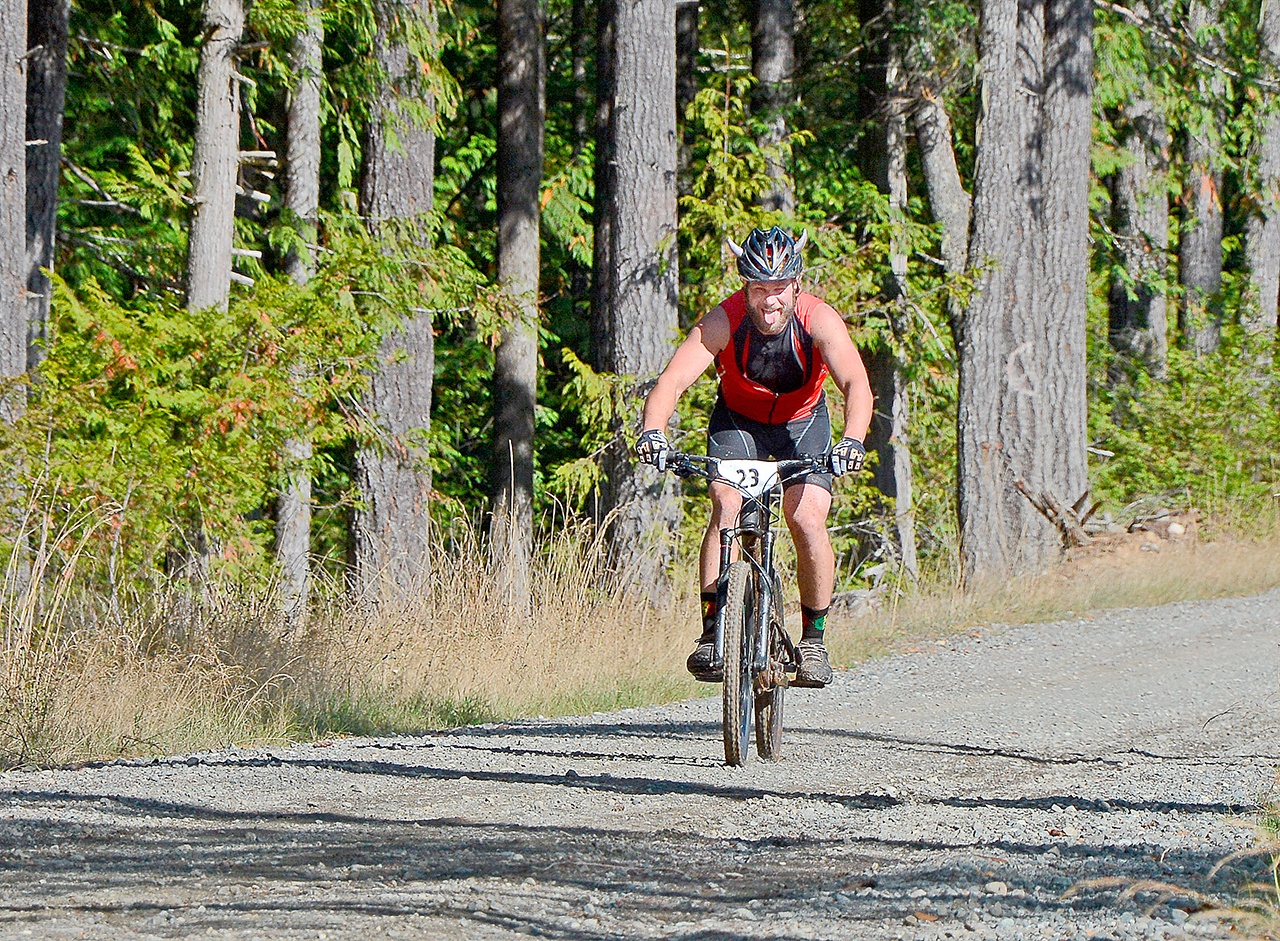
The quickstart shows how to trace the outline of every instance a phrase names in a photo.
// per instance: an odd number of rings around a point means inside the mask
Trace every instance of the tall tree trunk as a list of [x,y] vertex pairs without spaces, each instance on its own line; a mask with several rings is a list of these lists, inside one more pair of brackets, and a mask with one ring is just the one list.
[[781,158],[786,146],[788,110],[796,103],[793,82],[796,11],[794,0],[749,0],[752,40],[752,69],[757,82],[753,103],[754,114],[766,121],[767,131],[758,143],[769,150],[767,172],[774,182],[773,190],[762,199],[762,207],[768,211],[780,211],[789,215],[795,212],[795,197],[788,171]]
[[[295,37],[290,59],[295,79],[288,104],[286,157],[284,172],[284,207],[287,215],[293,219],[301,246],[297,246],[286,255],[285,268],[292,280],[300,286],[308,283],[314,272],[314,258],[309,247],[317,243],[321,148],[320,128],[323,27],[316,0],[299,0],[299,9],[306,17],[305,24]],[[282,591],[286,620],[293,627],[306,623],[310,590],[309,561],[311,517],[311,487],[310,464],[314,452],[309,435],[286,440],[281,454],[288,481],[277,502],[276,552],[282,573]],[[296,385],[304,382],[306,373],[300,372],[294,378]]]
[[[894,527],[903,568],[914,577],[918,571],[915,538],[911,458],[908,442],[908,387],[896,349],[906,335],[907,257],[893,237],[890,248],[890,276],[881,288],[893,339],[886,342],[884,349],[866,356],[866,363],[877,406],[865,445],[878,452],[879,460],[875,466],[875,482],[880,491],[895,502]],[[878,146],[863,148],[864,155],[877,161],[875,166],[865,168],[887,197],[890,216],[899,226],[906,221],[907,197],[905,84],[897,51],[886,41],[882,54],[886,67],[873,73],[872,83],[880,100],[877,110],[883,115],[883,137]]]
[[618,0],[599,0],[596,10],[596,92],[593,227],[594,231],[592,276],[591,323],[593,365],[598,372],[608,370],[613,360],[613,337],[611,329],[611,303],[618,292],[613,243],[615,189],[616,183],[614,105],[616,90],[616,27]]
[[43,358],[46,346],[51,284],[44,271],[52,269],[54,260],[63,117],[65,101],[69,0],[34,0],[27,8],[27,44],[30,50],[27,68],[26,125],[26,189],[27,309],[29,324],[27,366],[34,369]]
[[[606,202],[599,203],[606,247],[607,268],[597,267],[597,354],[606,369],[627,379],[621,420],[634,420],[644,395],[671,354],[677,331],[676,185],[675,12],[673,0],[619,0],[614,9],[615,91],[610,137],[614,171]],[[667,536],[678,521],[679,511],[671,479],[647,467],[637,468],[623,442],[620,426],[618,443],[606,457],[605,510],[618,510],[614,534],[628,578],[653,594],[662,588]]]
[[983,270],[959,332],[958,499],[963,575],[971,587],[983,579],[1040,570],[1061,555],[1059,534],[1014,487],[1017,481],[1071,504],[1087,489],[1085,356],[1088,254],[1088,207],[1092,80],[1092,6],[1068,0],[983,0],[981,34],[982,113],[979,130],[970,258],[991,261]]
[[933,218],[942,226],[941,251],[945,271],[952,276],[961,275],[966,270],[972,200],[962,183],[956,161],[950,120],[944,104],[936,90],[928,89],[915,105],[914,121],[923,174]]
[[[358,448],[355,473],[362,503],[354,517],[353,549],[356,588],[362,598],[372,602],[402,598],[427,571],[429,563],[429,498],[431,482],[423,440],[430,423],[434,362],[434,339],[430,314],[406,310],[398,328],[384,335],[365,404],[377,432],[377,441]],[[374,234],[405,233],[425,247],[429,231],[422,219],[433,207],[434,133],[405,115],[398,103],[410,95],[422,95],[416,84],[421,74],[399,34],[404,20],[416,17],[431,27],[435,17],[427,0],[379,0],[374,9],[378,20],[373,54],[383,74],[365,140],[360,193],[361,210]]]
[[[1221,81],[1215,76],[1199,78],[1199,100],[1206,111],[1188,128],[1185,160],[1187,169],[1187,190],[1184,197],[1184,215],[1180,248],[1180,282],[1184,289],[1184,301],[1180,309],[1180,326],[1184,344],[1198,356],[1217,350],[1221,336],[1221,300],[1223,213],[1221,198],[1222,175],[1216,115],[1209,114],[1223,94]],[[1194,35],[1217,27],[1217,11],[1208,3],[1192,0],[1189,6],[1189,27]]]
[[572,101],[573,152],[576,157],[584,149],[590,130],[589,102],[590,98],[587,80],[587,63],[589,40],[589,20],[586,0],[572,0],[570,45],[571,49]]
[[[189,311],[228,307],[231,280],[236,188],[239,166],[240,98],[237,80],[237,53],[244,27],[244,12],[241,0],[205,0],[203,11],[203,40],[197,73],[198,93],[191,175],[193,204],[186,264],[186,304]],[[189,508],[181,544],[170,552],[170,573],[202,585],[212,549],[195,499]],[[184,607],[179,616],[188,617],[191,611]]]
[[[880,453],[881,461],[892,466],[895,524],[903,568],[913,577],[918,576],[912,480],[912,460],[908,436],[909,413],[908,386],[902,364],[895,354],[892,375],[893,394],[890,403],[890,435]],[[891,213],[897,225],[905,223],[908,204],[906,94],[901,63],[895,49],[891,49],[887,73],[886,144],[888,193]],[[891,248],[892,293],[890,316],[894,335],[900,342],[906,337],[908,318],[905,307],[908,295],[907,272],[909,259],[895,236]]]
[[496,352],[494,373],[495,441],[491,538],[495,575],[509,602],[527,607],[529,595],[529,561],[532,553],[534,436],[538,351],[540,244],[540,192],[543,169],[544,97],[545,73],[541,0],[500,0],[498,40],[498,132],[497,147],[498,281],[517,303],[513,319],[505,326]]
[[[1265,116],[1259,131],[1258,148],[1257,209],[1248,218],[1246,230],[1246,251],[1258,306],[1245,319],[1245,328],[1255,332],[1276,331],[1280,301],[1280,113],[1273,111]],[[1263,3],[1259,26],[1262,57],[1271,66],[1273,75],[1280,74],[1280,6],[1272,0]]]
[[[0,120],[0,243],[9,247],[0,254],[0,379],[14,379],[26,372],[28,332],[25,293],[26,274],[25,237],[26,153],[23,122]],[[25,70],[27,15],[26,2],[8,0],[0,5],[0,105],[9,116],[25,113],[27,86]],[[0,421],[13,422],[25,408],[25,394],[19,390],[0,400]]]
[[1133,280],[1132,287],[1122,279],[1114,278],[1110,293],[1109,316],[1109,340],[1115,352],[1143,364],[1154,377],[1164,377],[1167,361],[1167,298],[1162,286],[1167,275],[1169,220],[1167,182],[1167,126],[1163,115],[1152,101],[1134,100],[1123,107],[1127,126],[1123,144],[1132,161],[1117,171],[1112,180],[1113,228],[1118,237],[1118,261]]
[[194,206],[190,228],[187,263],[187,307],[193,311],[212,307],[227,308],[231,280],[236,186],[239,165],[240,99],[236,77],[236,53],[244,27],[244,12],[241,0],[205,0],[203,15],[204,38],[198,68],[198,97],[191,177]]
[[676,92],[677,126],[679,130],[678,158],[679,162],[678,191],[680,196],[688,195],[690,185],[689,170],[691,159],[691,151],[686,134],[686,113],[689,106],[695,99],[698,91],[697,62],[699,50],[699,0],[677,0],[676,25],[677,58],[676,75]]

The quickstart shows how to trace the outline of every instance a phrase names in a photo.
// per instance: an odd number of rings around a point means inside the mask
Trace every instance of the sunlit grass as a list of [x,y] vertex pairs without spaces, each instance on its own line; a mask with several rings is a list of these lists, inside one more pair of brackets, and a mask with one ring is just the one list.
[[[718,692],[719,686],[692,682],[682,666],[699,627],[692,561],[685,558],[674,577],[675,597],[662,610],[628,592],[610,572],[603,544],[590,523],[569,521],[541,540],[531,575],[532,603],[515,609],[494,585],[483,539],[474,528],[460,522],[442,539],[421,584],[399,604],[354,609],[331,590],[304,631],[287,627],[271,594],[213,576],[195,600],[178,586],[109,605],[78,584],[82,547],[99,517],[86,511],[60,534],[28,527],[4,585],[0,654],[0,766],[64,764],[115,756],[157,754],[335,736],[410,733],[524,716],[594,713]],[[1280,584],[1280,554],[1274,541],[1233,540],[1220,533],[1212,542],[1167,543],[1157,552],[1121,549],[1072,562],[1051,574],[961,593],[950,576],[886,586],[874,612],[856,618],[836,608],[827,626],[834,659],[845,666],[919,641],[981,626],[1051,619],[1111,607],[1255,593]],[[791,628],[798,631],[798,612],[791,605]]]

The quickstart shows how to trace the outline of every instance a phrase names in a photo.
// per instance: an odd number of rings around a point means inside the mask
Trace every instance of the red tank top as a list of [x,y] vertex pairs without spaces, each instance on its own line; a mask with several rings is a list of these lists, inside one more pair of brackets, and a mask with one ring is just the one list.
[[754,420],[770,424],[780,424],[808,416],[822,398],[823,383],[829,371],[813,340],[810,327],[812,315],[824,302],[811,294],[801,293],[797,296],[795,317],[782,336],[782,346],[771,354],[795,359],[786,365],[797,380],[785,384],[791,388],[781,391],[749,375],[753,344],[775,341],[757,332],[748,314],[743,291],[738,291],[720,304],[729,317],[730,343],[716,356],[716,367],[725,404],[733,411]]

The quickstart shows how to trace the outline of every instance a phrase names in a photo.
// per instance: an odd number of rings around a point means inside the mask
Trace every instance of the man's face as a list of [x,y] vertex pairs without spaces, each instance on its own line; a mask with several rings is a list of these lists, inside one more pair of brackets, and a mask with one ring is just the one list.
[[798,278],[782,281],[754,281],[745,283],[745,295],[747,309],[757,330],[765,335],[776,335],[784,330],[795,310]]

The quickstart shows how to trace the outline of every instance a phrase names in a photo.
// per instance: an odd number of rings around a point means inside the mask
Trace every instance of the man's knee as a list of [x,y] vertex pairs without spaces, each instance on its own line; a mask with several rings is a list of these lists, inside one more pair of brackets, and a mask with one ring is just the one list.
[[828,516],[831,503],[830,495],[821,488],[807,486],[796,492],[794,497],[790,492],[784,503],[784,515],[794,538],[801,535],[811,538],[825,536]]
[[742,496],[730,488],[713,485],[710,489],[710,493],[712,505],[711,524],[712,528],[722,528],[730,525],[737,519],[742,503]]

